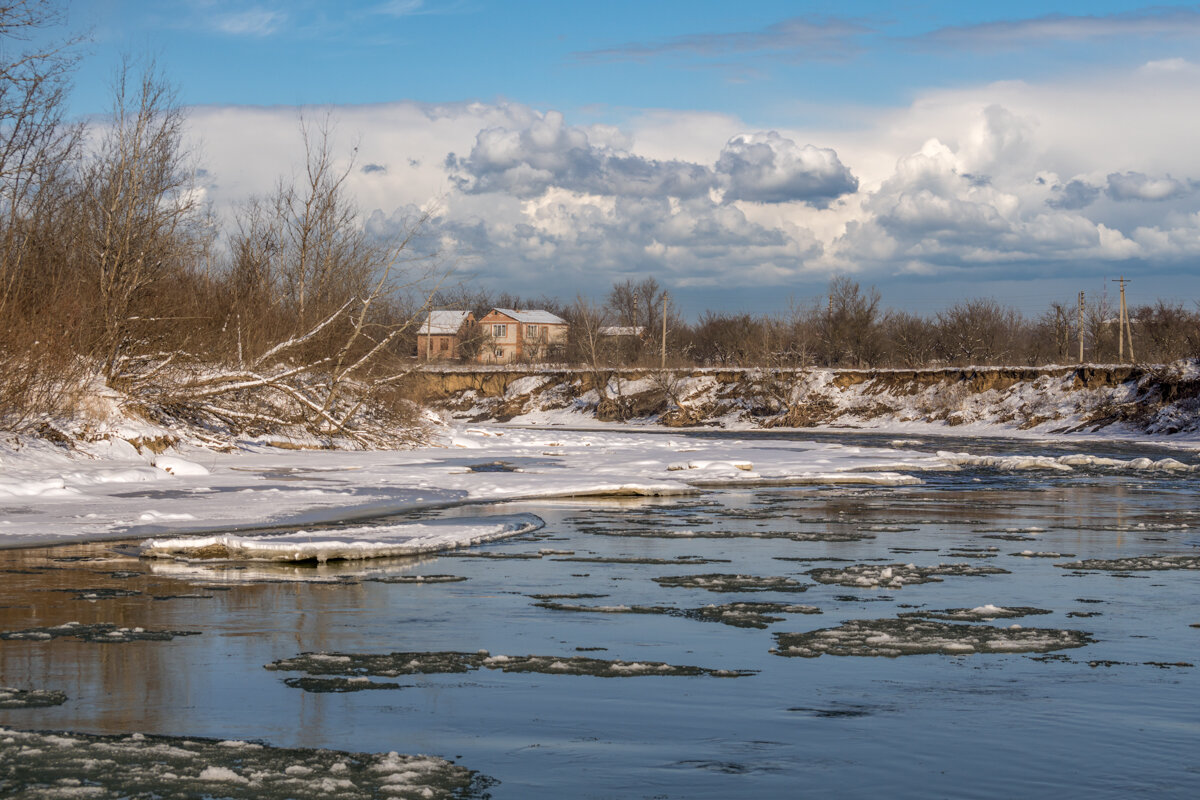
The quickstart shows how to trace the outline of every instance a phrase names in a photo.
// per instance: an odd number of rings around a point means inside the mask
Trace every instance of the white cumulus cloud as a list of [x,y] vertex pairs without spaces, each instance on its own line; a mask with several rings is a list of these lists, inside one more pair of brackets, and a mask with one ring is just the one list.
[[841,161],[834,150],[806,144],[802,146],[772,130],[771,132],[736,136],[724,146],[715,168],[727,182],[725,201],[740,200],[768,203],[799,201],[823,208],[838,197],[857,191],[858,181]]

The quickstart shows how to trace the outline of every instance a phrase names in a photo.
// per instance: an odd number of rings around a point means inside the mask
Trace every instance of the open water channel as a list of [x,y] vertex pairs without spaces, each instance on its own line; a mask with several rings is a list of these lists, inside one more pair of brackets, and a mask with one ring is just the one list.
[[[55,704],[0,702],[0,728],[123,736],[143,734],[227,741],[195,757],[210,779],[202,796],[269,796],[245,785],[246,758],[232,740],[363,753],[431,754],[476,772],[450,795],[504,798],[1053,797],[1200,797],[1200,509],[1197,473],[1079,468],[1069,472],[989,469],[920,474],[921,485],[897,487],[834,486],[721,490],[679,499],[510,502],[483,513],[536,513],[546,526],[533,534],[439,557],[339,566],[200,566],[132,558],[106,544],[0,552],[0,686],[60,691]],[[0,731],[0,796],[123,796],[121,789],[60,767],[61,786],[15,766],[66,764],[44,740],[18,741]],[[1169,456],[1194,465],[1196,455],[1125,444],[922,439],[914,448],[1049,455],[1082,452],[1125,459]],[[295,788],[279,796],[357,796],[318,782],[315,762],[290,773]],[[419,790],[384,783],[364,796],[422,796]],[[845,434],[845,444],[880,444],[878,437]],[[178,633],[172,638],[140,639],[137,630]],[[77,636],[47,630],[78,621]],[[480,515],[479,507],[425,515]]]

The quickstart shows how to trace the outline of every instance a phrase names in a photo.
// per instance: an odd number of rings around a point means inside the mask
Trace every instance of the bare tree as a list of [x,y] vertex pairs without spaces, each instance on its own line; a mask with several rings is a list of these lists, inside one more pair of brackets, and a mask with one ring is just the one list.
[[[403,381],[416,366],[411,361],[411,338],[444,277],[434,254],[420,252],[414,245],[430,216],[428,211],[390,236],[371,235],[360,222],[357,210],[346,193],[346,170],[336,170],[328,123],[317,130],[301,125],[307,157],[303,180],[290,185],[281,181],[273,198],[248,203],[231,238],[231,261],[226,281],[237,318],[238,370],[216,376],[198,375],[185,382],[175,391],[204,400],[210,412],[227,419],[246,418],[246,412],[233,406],[249,391],[279,398],[283,410],[273,412],[278,419],[304,424],[314,436],[346,436],[367,444],[366,434],[356,428],[359,413]],[[276,314],[275,335],[243,340],[240,317],[253,315],[257,329],[264,318]],[[249,419],[263,418],[264,412],[254,411]]]
[[358,219],[358,211],[346,195],[345,184],[353,169],[353,157],[340,165],[335,157],[332,135],[332,121],[327,117],[315,126],[302,118],[300,125],[305,154],[304,174],[293,183],[280,181],[273,199],[274,212],[279,232],[279,248],[275,264],[276,277],[283,295],[302,322],[310,322],[344,303],[348,298],[365,294],[371,281],[374,253]]
[[937,315],[940,349],[946,359],[958,364],[993,364],[1006,360],[1013,355],[1012,346],[1022,322],[1020,315],[1013,309],[1004,307],[991,298],[977,298],[957,303]]
[[1077,358],[1078,335],[1077,308],[1065,303],[1053,301],[1048,309],[1039,316],[1033,323],[1026,338],[1025,359],[1028,363],[1066,363]]
[[0,425],[13,430],[35,422],[39,413],[66,409],[71,403],[71,390],[82,367],[73,352],[81,328],[75,284],[67,251],[71,243],[73,180],[82,126],[64,123],[64,104],[78,40],[69,38],[36,45],[31,43],[61,23],[63,15],[56,5],[46,0],[14,0],[0,5]]
[[73,41],[14,50],[37,33],[59,23],[60,13],[53,4],[40,0],[16,0],[0,6],[0,116],[0,316],[9,320],[11,304],[27,289],[30,278],[44,282],[48,275],[31,275],[25,264],[31,245],[31,229],[40,220],[54,213],[62,195],[61,189],[78,148],[81,126],[64,124],[63,111],[70,69],[74,66]]
[[[638,330],[638,335],[622,337],[619,355],[623,363],[632,365],[660,353],[662,345],[662,316],[666,289],[652,276],[636,282],[630,279],[614,284],[605,302],[605,307],[613,326]],[[682,328],[681,322],[668,307],[668,338],[671,330]]]
[[1085,346],[1092,362],[1103,362],[1115,360],[1117,353],[1117,342],[1118,328],[1116,312],[1106,293],[1086,303],[1084,316]]
[[607,308],[599,307],[579,295],[568,314],[569,330],[568,350],[572,361],[583,364],[589,374],[592,387],[597,393],[600,406],[597,411],[615,419],[620,417],[622,395],[620,378],[618,353],[614,349],[613,337],[606,335],[605,330],[612,323]]
[[740,366],[752,364],[763,364],[769,347],[767,329],[763,319],[748,314],[726,315],[706,310],[693,330],[691,341],[693,354],[701,364],[716,366]]
[[136,305],[150,286],[189,261],[200,236],[194,225],[200,219],[192,174],[182,142],[185,118],[173,92],[151,65],[137,76],[128,60],[121,67],[114,86],[114,107],[111,121],[84,176],[87,251],[85,255],[98,293],[102,327],[100,342],[101,369],[109,382],[120,379]]
[[827,307],[823,312],[818,308],[817,320],[821,338],[822,361],[828,366],[868,366],[878,361],[882,350],[878,326],[880,294],[874,287],[864,292],[858,283],[845,276],[839,276],[830,281]]
[[882,324],[884,336],[890,348],[892,363],[909,368],[917,368],[929,366],[937,354],[937,332],[935,326],[924,318],[904,311],[891,311],[885,317]]
[[1145,360],[1153,362],[1165,362],[1200,355],[1200,316],[1185,309],[1182,303],[1159,300],[1154,304],[1139,307],[1132,312],[1136,331],[1140,338],[1139,353]]

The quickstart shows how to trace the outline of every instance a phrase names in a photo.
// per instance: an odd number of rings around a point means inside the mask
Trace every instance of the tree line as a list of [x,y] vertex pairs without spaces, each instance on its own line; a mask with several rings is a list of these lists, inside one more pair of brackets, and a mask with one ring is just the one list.
[[[1085,362],[1116,363],[1121,356],[1117,305],[1104,296],[1086,301],[1081,316],[1077,303],[1051,302],[1044,311],[1032,317],[987,297],[962,300],[935,314],[923,315],[883,307],[879,290],[862,286],[847,276],[832,278],[826,294],[776,315],[706,311],[691,323],[678,315],[667,302],[666,359],[670,366],[745,367],[928,368],[942,366],[991,365],[1036,366],[1077,363],[1081,336]],[[568,343],[556,358],[570,364],[647,367],[663,363],[664,287],[653,277],[616,283],[602,301],[580,297],[571,303],[548,297],[533,299],[460,287],[436,293],[433,306],[474,311],[477,318],[493,307],[548,309],[571,324]],[[1200,357],[1200,311],[1179,301],[1161,300],[1129,308],[1135,357],[1145,364]],[[478,328],[467,331],[463,360],[470,360],[487,334]]]

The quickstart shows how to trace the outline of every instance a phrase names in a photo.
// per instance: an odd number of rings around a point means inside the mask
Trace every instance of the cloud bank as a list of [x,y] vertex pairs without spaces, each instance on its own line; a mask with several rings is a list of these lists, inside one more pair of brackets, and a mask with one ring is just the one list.
[[[561,111],[508,103],[419,104],[407,102],[333,109],[340,134],[358,150],[348,182],[372,230],[382,233],[402,228],[420,207],[437,209],[427,237],[488,285],[529,294],[587,291],[627,277],[653,273],[670,286],[790,287],[849,272],[868,282],[904,275],[1026,278],[1107,274],[1135,265],[1186,271],[1200,254],[1200,155],[1189,140],[1197,116],[1193,67],[1187,63],[1099,77],[1089,82],[1006,83],[925,93],[906,108],[884,110],[853,130],[757,129],[727,116],[655,110],[616,126],[573,122]],[[296,108],[194,108],[191,125],[203,145],[206,196],[225,209],[297,171],[302,161]]]

